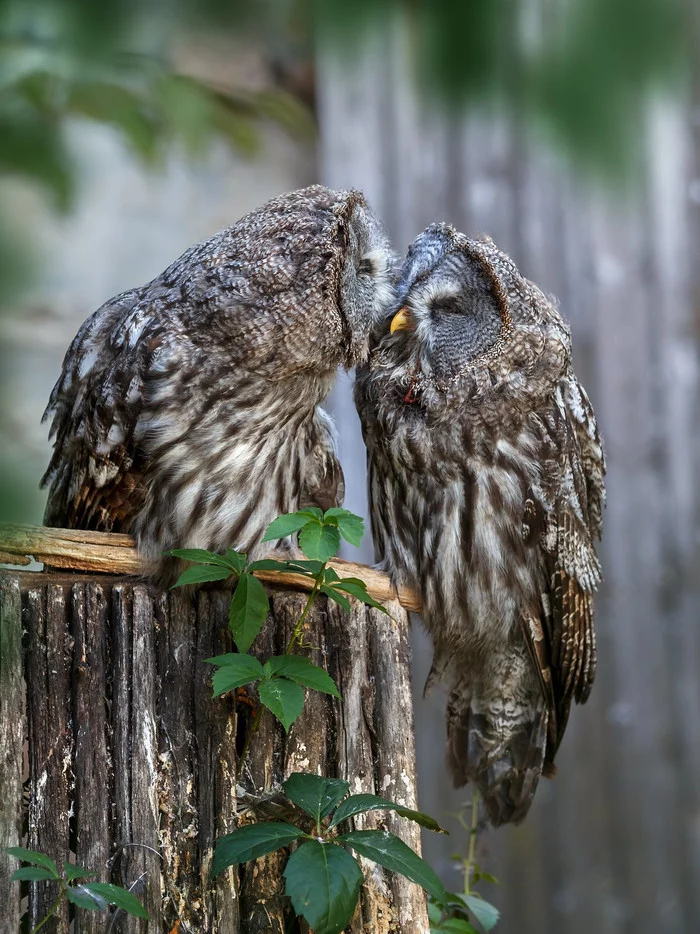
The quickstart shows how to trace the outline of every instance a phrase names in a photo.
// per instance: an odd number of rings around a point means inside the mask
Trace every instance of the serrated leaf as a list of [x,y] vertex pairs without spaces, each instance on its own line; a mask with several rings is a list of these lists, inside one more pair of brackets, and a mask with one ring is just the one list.
[[261,682],[258,689],[260,702],[271,711],[276,718],[281,722],[287,732],[303,710],[304,702],[304,691],[298,684],[285,678],[280,677],[269,680],[265,680]]
[[322,844],[315,840],[305,841],[290,857],[284,870],[285,892],[290,898],[296,914],[304,917],[315,934],[339,934],[348,924],[355,910],[364,877],[355,859],[343,848],[332,843]]
[[250,647],[263,626],[269,610],[269,599],[262,583],[251,574],[246,573],[240,575],[231,603],[229,617],[231,630],[236,645],[240,652],[245,653]]
[[94,911],[105,911],[109,906],[108,900],[97,894],[87,889],[82,885],[70,886],[66,889],[66,895],[69,901],[82,909]]
[[37,881],[48,880],[55,881],[56,878],[50,869],[34,866],[29,866],[25,867],[21,867],[13,872],[9,881]]
[[421,886],[439,902],[444,902],[446,895],[444,887],[430,865],[398,838],[387,831],[371,830],[353,831],[339,836],[338,840],[344,842],[361,855],[392,871],[397,872]]
[[362,518],[345,509],[336,507],[326,511],[325,518],[334,518],[341,535],[352,545],[357,546],[361,544],[364,534],[364,522]]
[[473,894],[468,894],[456,893],[458,898],[468,909],[485,932],[491,931],[497,925],[500,915],[498,909],[482,898]]
[[136,917],[147,919],[149,917],[146,910],[132,893],[119,886],[107,883],[92,882],[83,884],[80,888],[93,894],[100,896],[110,903]]
[[223,580],[225,580],[233,574],[230,568],[211,565],[197,565],[184,569],[171,589],[181,586],[192,584]]
[[334,681],[323,668],[316,665],[309,659],[303,656],[286,655],[270,658],[266,664],[271,674],[281,675],[305,687],[340,698],[341,696]]
[[88,878],[96,876],[96,872],[85,869],[82,867],[72,864],[67,861],[64,861],[64,869],[66,878],[69,883],[78,878]]
[[447,833],[433,818],[421,812],[403,807],[387,799],[371,794],[357,794],[349,797],[340,804],[333,817],[330,827],[334,827],[341,822],[357,814],[372,810],[393,810],[400,816],[407,818],[432,831],[442,833]]
[[299,511],[299,515],[305,515],[310,518],[315,519],[323,523],[324,515],[320,508],[311,506]]
[[337,528],[312,522],[305,526],[299,533],[299,546],[307,557],[324,562],[336,555],[340,545],[340,534]]
[[212,659],[207,661],[222,665],[213,675],[212,679],[213,689],[213,696],[216,697],[249,683],[257,681],[264,677],[263,667],[257,659],[247,654],[233,654],[219,657],[227,660],[223,663]]
[[269,525],[262,540],[263,542],[277,540],[288,536],[298,531],[308,524],[310,520],[309,516],[298,512],[279,516]]
[[212,866],[212,875],[217,875],[230,866],[248,862],[273,851],[287,846],[304,834],[301,830],[286,822],[264,822],[244,826],[231,833],[221,837],[216,842]]
[[[239,570],[238,566],[239,562],[233,563],[228,557],[202,549],[174,549],[165,553],[166,555],[178,558],[192,562],[196,564],[209,565],[225,568]],[[242,556],[236,556],[241,559],[240,566],[242,567],[244,560]],[[237,555],[233,551],[231,555]]]
[[59,879],[60,875],[55,861],[50,857],[42,852],[30,850],[22,847],[9,847],[6,852],[20,860],[29,863],[40,866],[50,871],[55,879]]
[[349,783],[345,780],[329,778],[308,773],[294,773],[282,784],[286,795],[294,804],[312,816],[317,823],[333,810],[347,793],[349,789]]
[[335,589],[341,591],[345,592],[364,603],[373,607],[388,615],[389,614],[385,607],[368,594],[365,582],[356,578],[344,578],[334,585]]
[[340,605],[343,610],[350,611],[352,607],[348,599],[341,593],[332,587],[323,584],[320,588],[320,592],[324,594],[339,605]]

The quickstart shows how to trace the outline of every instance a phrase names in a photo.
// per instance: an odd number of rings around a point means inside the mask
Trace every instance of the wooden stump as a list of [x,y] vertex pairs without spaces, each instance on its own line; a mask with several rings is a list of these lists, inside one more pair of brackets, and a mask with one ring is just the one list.
[[[313,660],[327,669],[339,686],[343,702],[309,691],[304,711],[288,734],[267,714],[238,784],[235,764],[252,715],[229,695],[212,700],[210,656],[232,650],[228,626],[229,591],[164,592],[132,579],[73,573],[3,572],[0,576],[0,708],[3,720],[0,741],[0,845],[22,844],[97,871],[101,879],[132,888],[150,912],[148,924],[118,912],[109,926],[104,915],[77,911],[74,932],[219,932],[225,934],[284,931],[291,915],[282,877],[283,854],[273,854],[212,880],[210,870],[214,841],[256,811],[256,801],[293,771],[309,771],[350,780],[352,792],[378,793],[411,807],[417,807],[407,614],[397,602],[389,604],[391,617],[356,603],[349,614],[320,598],[308,618],[307,639]],[[424,893],[417,887],[366,863],[366,884],[349,932],[427,932]],[[262,659],[283,652],[306,598],[302,593],[270,587],[271,614],[252,651]],[[8,932],[18,930],[21,885],[6,881],[16,863],[0,853],[0,883]],[[388,827],[418,851],[419,828],[407,821],[373,812],[358,818],[359,827]],[[50,884],[30,885],[28,909],[32,926],[45,914],[53,894]],[[71,922],[67,908],[46,930],[67,934]],[[21,776],[27,740],[29,775]]]

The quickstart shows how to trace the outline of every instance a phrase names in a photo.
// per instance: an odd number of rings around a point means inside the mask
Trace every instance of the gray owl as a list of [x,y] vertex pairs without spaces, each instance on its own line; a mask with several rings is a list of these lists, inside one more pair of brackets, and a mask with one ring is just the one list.
[[53,416],[54,453],[42,483],[50,485],[45,520],[47,525],[133,533],[152,573],[168,575],[162,552],[173,547],[252,550],[274,517],[313,504],[325,509],[342,502],[344,487],[332,422],[319,405],[332,386],[338,366],[351,367],[367,356],[371,326],[392,299],[389,264],[391,255],[386,236],[359,191],[334,191],[317,185],[272,199],[226,230],[190,248],[155,280],[109,300],[83,324],[67,353],[45,416]]
[[604,489],[604,456],[592,406],[572,369],[570,333],[553,303],[489,240],[473,241],[446,225],[432,225],[412,243],[400,273],[394,317],[377,327],[368,363],[359,368],[355,393],[368,453],[370,508],[377,560],[397,581],[418,588],[435,651],[430,681],[445,680],[450,692],[447,710],[447,760],[457,787],[472,780],[481,792],[492,824],[521,820],[527,812],[541,774],[554,774],[554,757],[564,732],[572,699],[583,703],[590,693],[596,661],[592,596],[601,574],[592,543],[600,536]]

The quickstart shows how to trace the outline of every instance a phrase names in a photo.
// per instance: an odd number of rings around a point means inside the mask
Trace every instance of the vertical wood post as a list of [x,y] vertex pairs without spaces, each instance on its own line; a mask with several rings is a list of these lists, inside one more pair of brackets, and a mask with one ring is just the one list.
[[[165,931],[246,934],[284,931],[291,912],[282,877],[285,855],[277,852],[212,880],[210,870],[214,840],[259,813],[259,801],[293,771],[307,771],[350,780],[352,792],[368,792],[390,797],[409,807],[417,807],[407,614],[398,603],[390,603],[391,618],[357,603],[346,613],[321,597],[309,615],[306,637],[312,658],[337,681],[343,701],[310,691],[302,715],[287,734],[266,714],[240,779],[236,779],[236,755],[250,722],[251,711],[228,695],[212,700],[210,656],[233,650],[227,625],[230,591],[206,589],[194,594],[162,592],[145,583],[102,575],[1,572],[2,665],[0,690],[3,718],[0,765],[3,792],[0,831],[3,845],[20,844],[23,822],[28,818],[28,845],[61,861],[68,858],[137,894],[151,914],[149,923],[116,912],[109,931],[141,934]],[[423,891],[365,862],[366,884],[349,932],[423,934],[428,928]],[[295,591],[270,589],[271,614],[253,649],[261,659],[283,652],[307,597]],[[105,931],[105,916],[78,910],[74,919],[67,906],[46,931]],[[388,827],[416,850],[421,845],[416,825],[374,812],[357,818],[358,827]],[[15,862],[0,863],[0,882],[14,932],[20,916],[20,884],[7,881]],[[29,920],[35,925],[56,895],[49,884],[29,885]],[[22,744],[26,736],[29,750],[28,814],[23,813]],[[24,660],[21,651],[22,620],[27,634]],[[22,686],[24,665],[27,673],[26,701]]]

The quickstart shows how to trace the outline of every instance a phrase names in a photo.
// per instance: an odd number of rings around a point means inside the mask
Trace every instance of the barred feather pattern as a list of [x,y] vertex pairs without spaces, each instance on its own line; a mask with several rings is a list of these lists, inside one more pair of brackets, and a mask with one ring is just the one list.
[[53,455],[43,482],[49,486],[45,523],[79,528],[133,532],[152,574],[167,579],[174,568],[161,556],[174,546],[261,552],[260,538],[274,517],[308,504],[328,508],[343,501],[343,476],[337,457],[335,427],[319,405],[331,388],[338,366],[350,367],[367,356],[369,330],[393,297],[390,276],[393,258],[385,235],[361,194],[314,186],[273,199],[223,232],[189,249],[154,281],[109,300],[83,324],[68,351],[45,416],[52,418]]
[[520,275],[514,264],[489,241],[472,241],[445,225],[433,225],[413,243],[399,278],[396,302],[407,311],[410,327],[390,334],[388,317],[375,331],[369,362],[359,368],[355,393],[368,453],[370,511],[377,561],[398,582],[419,588],[424,603],[424,620],[434,643],[434,661],[427,688],[439,680],[447,684],[447,760],[456,784],[476,781],[493,824],[522,820],[529,808],[541,773],[551,775],[572,702],[587,699],[596,669],[592,595],[601,575],[592,542],[600,536],[604,491],[604,457],[592,407],[572,368],[570,334],[554,303]]

